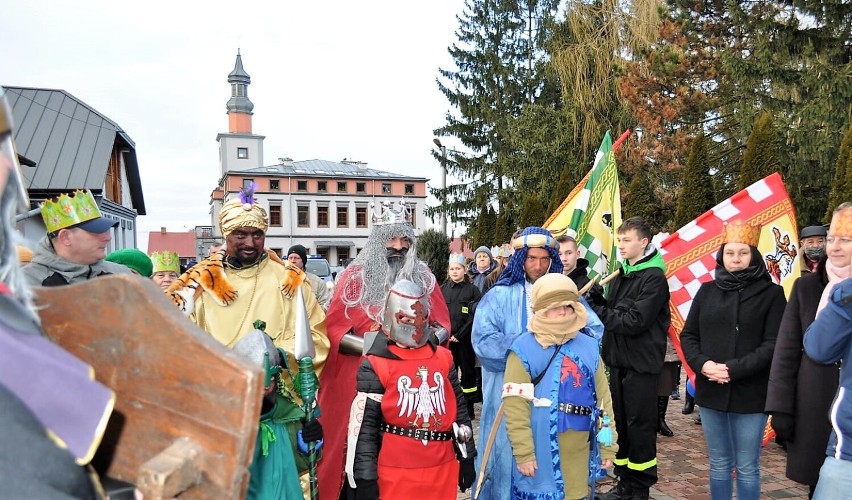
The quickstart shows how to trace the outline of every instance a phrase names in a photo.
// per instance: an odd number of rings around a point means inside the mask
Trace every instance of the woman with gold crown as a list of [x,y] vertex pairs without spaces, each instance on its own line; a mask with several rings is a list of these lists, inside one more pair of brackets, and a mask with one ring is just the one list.
[[725,226],[722,244],[717,254],[714,280],[701,285],[694,299],[680,338],[685,359],[696,373],[695,402],[701,406],[703,429],[709,454],[710,493],[713,500],[732,498],[734,486],[731,470],[736,469],[736,496],[742,500],[757,500],[760,496],[760,455],[767,416],[763,412],[771,363],[777,335],[786,302],[782,287],[773,283],[757,248],[760,235],[760,227],[737,219]]
[[827,257],[821,259],[815,271],[799,278],[794,284],[780,327],[772,364],[765,411],[772,415],[772,426],[787,448],[786,477],[801,484],[807,484],[812,495],[819,478],[819,471],[824,461],[826,449],[831,431],[831,423],[827,416],[839,383],[839,367],[835,364],[823,364],[812,359],[803,352],[802,347],[805,332],[814,321],[819,310],[824,307],[832,287],[851,275],[850,259],[852,255],[852,204],[843,203],[834,211],[826,245]]

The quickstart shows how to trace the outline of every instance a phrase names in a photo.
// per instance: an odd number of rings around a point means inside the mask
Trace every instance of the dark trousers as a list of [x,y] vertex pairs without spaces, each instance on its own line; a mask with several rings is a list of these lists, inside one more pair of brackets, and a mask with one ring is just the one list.
[[613,402],[614,418],[618,435],[619,450],[616,455],[614,473],[634,489],[646,489],[657,482],[656,440],[658,413],[656,392],[659,375],[641,373],[625,368],[611,368],[610,384]]
[[466,399],[475,401],[481,392],[478,375],[475,365],[476,360],[475,353],[472,346],[469,334],[467,337],[457,342],[449,342],[449,347],[452,354],[454,362],[461,372],[460,384],[465,395]]

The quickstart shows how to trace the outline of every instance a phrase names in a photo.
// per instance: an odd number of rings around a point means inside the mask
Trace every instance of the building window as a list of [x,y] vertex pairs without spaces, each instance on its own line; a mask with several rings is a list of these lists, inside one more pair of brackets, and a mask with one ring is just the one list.
[[350,252],[350,251],[349,247],[338,247],[337,249],[338,261],[338,266],[342,266],[344,261],[349,258]]
[[317,206],[317,227],[329,227],[329,210],[327,206]]
[[281,248],[271,248],[270,250],[274,252],[277,256],[278,254],[280,258],[281,257],[286,260],[286,256],[282,256],[281,254],[282,250]]
[[254,179],[248,178],[244,178],[242,181],[242,187],[247,190],[254,181]]
[[238,147],[237,150],[237,155],[238,159],[248,159],[248,148],[242,147]]
[[329,249],[328,247],[324,247],[322,248],[317,248],[316,253],[322,258],[327,260]]
[[408,209],[410,213],[410,218],[409,220],[412,226],[412,228],[416,228],[416,205],[410,204],[406,204],[408,205]]
[[348,206],[343,206],[337,205],[337,227],[348,227]]
[[275,179],[271,179],[270,182],[270,190],[273,191],[280,191],[280,187],[279,180]]
[[343,193],[347,192],[347,183],[345,182],[337,182],[337,191]]
[[359,193],[365,193],[366,191],[366,183],[362,182],[357,182],[356,185],[356,192]]
[[298,227],[309,227],[309,206],[305,205],[301,205],[297,207],[297,223]]
[[320,192],[327,192],[327,182],[325,181],[317,181],[317,191]]
[[298,180],[297,183],[297,191],[304,192],[308,191],[307,190],[307,181],[305,180]]
[[270,226],[280,227],[282,225],[281,214],[282,216],[281,206],[271,205],[269,213],[269,222]]
[[382,193],[385,194],[391,194],[391,183],[382,183]]
[[367,228],[367,207],[358,206],[360,207],[356,207],[356,227],[361,228]]
[[404,193],[407,195],[413,195],[414,193],[414,184],[405,184],[405,186]]

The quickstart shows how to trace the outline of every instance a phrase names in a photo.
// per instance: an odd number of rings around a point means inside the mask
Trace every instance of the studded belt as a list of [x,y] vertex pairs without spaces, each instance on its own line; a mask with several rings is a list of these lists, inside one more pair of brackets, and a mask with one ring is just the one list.
[[569,414],[582,415],[591,415],[594,409],[593,407],[587,406],[583,406],[575,405],[568,403],[558,403],[558,410],[565,413]]
[[406,437],[409,437],[417,440],[438,441],[448,441],[453,439],[453,433],[449,431],[432,431],[424,429],[407,428],[386,424],[382,424],[381,429],[384,432]]

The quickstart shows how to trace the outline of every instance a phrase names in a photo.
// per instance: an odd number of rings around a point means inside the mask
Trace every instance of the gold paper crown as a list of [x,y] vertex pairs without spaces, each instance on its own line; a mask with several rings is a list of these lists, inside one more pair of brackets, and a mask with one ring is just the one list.
[[723,237],[723,243],[743,243],[753,247],[757,247],[759,243],[761,227],[742,220],[738,219],[737,220],[726,222],[724,226]]
[[150,256],[153,266],[153,273],[160,272],[166,272],[171,271],[180,274],[180,260],[177,252],[167,251],[160,252],[153,252]]
[[41,206],[41,213],[47,229],[47,233],[52,233],[68,227],[101,217],[102,215],[96,203],[92,194],[89,190],[77,190],[70,195],[62,194],[54,201],[48,198]]
[[852,237],[852,208],[843,208],[833,214],[829,230],[829,234],[836,237],[843,237],[848,238]]
[[449,263],[450,265],[455,264],[461,265],[463,268],[465,264],[465,258],[463,254],[459,253],[451,253],[449,257]]
[[382,225],[404,223],[410,223],[412,214],[408,205],[404,199],[401,199],[396,202],[383,201],[377,208],[376,202],[371,202],[370,205],[372,214],[371,217],[373,225]]
[[510,244],[506,243],[498,247],[496,252],[492,251],[492,254],[496,257],[507,258],[511,257],[512,253],[512,248]]

